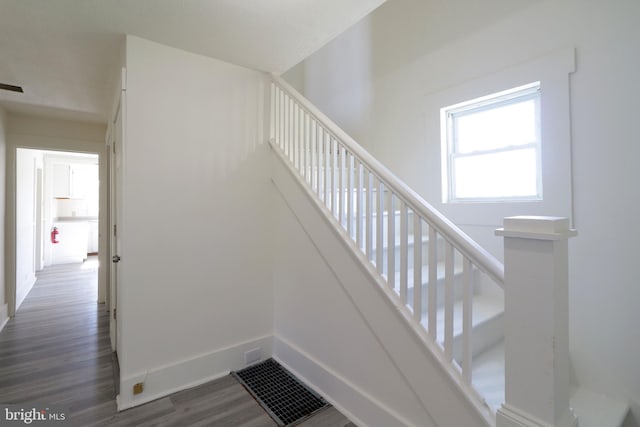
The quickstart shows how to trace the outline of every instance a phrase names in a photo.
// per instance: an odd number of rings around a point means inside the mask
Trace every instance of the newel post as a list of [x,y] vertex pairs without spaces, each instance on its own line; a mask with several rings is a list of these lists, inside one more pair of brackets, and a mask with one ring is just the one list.
[[570,407],[569,368],[568,263],[568,239],[578,233],[569,228],[569,218],[553,217],[510,217],[504,219],[504,228],[496,230],[496,234],[504,237],[505,293],[505,402],[497,414],[497,427],[574,427],[579,424]]

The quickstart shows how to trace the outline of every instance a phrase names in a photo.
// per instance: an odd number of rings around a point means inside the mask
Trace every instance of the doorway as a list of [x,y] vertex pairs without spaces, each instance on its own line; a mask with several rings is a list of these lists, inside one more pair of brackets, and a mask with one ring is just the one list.
[[[15,218],[16,244],[15,267],[16,271],[15,294],[15,311],[17,311],[36,281],[37,273],[47,267],[66,264],[82,263],[88,260],[91,255],[97,255],[99,250],[100,173],[99,154],[21,148],[16,148],[16,179]],[[97,276],[95,281],[91,281],[96,287],[94,293],[100,301]],[[97,258],[93,256],[93,267],[97,262]]]

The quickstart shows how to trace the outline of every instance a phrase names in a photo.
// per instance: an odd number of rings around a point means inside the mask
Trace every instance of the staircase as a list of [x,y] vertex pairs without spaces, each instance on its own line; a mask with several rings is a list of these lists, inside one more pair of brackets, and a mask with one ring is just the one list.
[[[493,416],[489,418],[489,424],[495,425],[495,415],[505,400],[504,293],[505,281],[504,266],[408,187],[279,78],[274,77],[271,89],[271,129],[270,142],[274,152],[292,171],[330,215],[334,226],[363,262],[375,270],[381,284],[390,290],[390,296],[407,321],[407,325],[426,338],[430,350],[436,352],[455,380],[479,407],[487,408]],[[573,388],[571,404],[584,427],[613,427],[621,425],[628,410],[628,406],[586,390]]]

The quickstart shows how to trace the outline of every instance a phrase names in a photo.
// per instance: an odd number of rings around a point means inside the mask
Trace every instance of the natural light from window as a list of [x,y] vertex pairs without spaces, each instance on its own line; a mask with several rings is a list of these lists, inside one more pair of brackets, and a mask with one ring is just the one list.
[[445,132],[443,136],[443,147],[448,155],[443,160],[445,171],[446,185],[444,189],[444,201],[484,201],[541,200],[540,130],[540,96],[539,83],[528,85],[442,109]]

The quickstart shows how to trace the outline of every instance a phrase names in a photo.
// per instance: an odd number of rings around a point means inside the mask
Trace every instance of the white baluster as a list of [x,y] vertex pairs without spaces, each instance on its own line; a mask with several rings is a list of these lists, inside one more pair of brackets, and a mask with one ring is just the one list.
[[292,160],[294,168],[299,172],[298,158],[299,154],[299,118],[299,113],[298,104],[294,101],[292,101],[292,141],[293,147],[292,156]]
[[293,164],[295,152],[294,141],[294,116],[293,118],[294,111],[294,107],[293,100],[288,96],[288,125],[289,123],[288,130],[288,135],[289,155],[289,159]]
[[310,117],[307,112],[303,109],[303,130],[302,135],[303,145],[302,143],[303,149],[302,151],[303,155],[303,168],[304,172],[303,176],[305,181],[310,184],[309,160],[310,156],[309,133],[309,129]]
[[289,106],[288,99],[284,93],[283,96],[284,109],[283,126],[283,132],[284,142],[283,140],[284,147],[283,152],[288,159],[289,151],[289,131],[288,133],[289,125]]
[[347,152],[346,156],[347,158],[347,184],[346,188],[347,206],[347,233],[351,239],[354,239],[353,227],[354,217],[354,205],[353,201],[354,195],[354,179],[353,173],[354,163],[353,165],[354,159],[351,153]]
[[289,104],[288,97],[284,94],[284,123],[283,131],[284,141],[284,153],[288,161],[289,149]]
[[383,261],[384,235],[383,231],[384,219],[384,185],[376,176],[376,190],[377,194],[376,201],[376,265],[378,273],[382,275],[383,273]]
[[333,137],[330,139],[331,143],[331,154],[332,152],[331,161],[330,171],[331,179],[331,211],[334,218],[338,218],[337,207],[337,201],[336,194],[338,189],[337,178],[337,167],[338,155],[337,148],[338,146],[336,141]]
[[319,198],[320,192],[320,165],[321,163],[320,158],[319,145],[318,130],[319,126],[318,122],[314,120],[312,132],[312,139],[314,151],[314,163],[313,161],[314,169],[313,173],[314,175],[314,189]]
[[293,148],[294,146],[293,155],[293,159],[292,159],[295,170],[296,168],[300,173],[299,164],[299,157],[300,151],[299,142],[299,108],[298,104],[294,102],[293,107]]
[[373,261],[372,257],[373,239],[373,199],[372,195],[373,189],[372,181],[374,177],[368,169],[365,171],[366,175],[365,181],[366,185],[366,218],[365,222],[366,232],[366,256],[369,261]]
[[330,199],[330,139],[330,135],[322,128],[322,135],[324,156],[323,160],[324,172],[324,202],[326,207],[330,209],[331,200]]
[[276,107],[275,109],[276,103],[276,88],[274,83],[270,83],[270,97],[269,132],[269,140],[275,140],[275,133],[276,129],[275,127]]
[[452,361],[453,357],[453,340],[454,318],[454,248],[448,240],[445,247],[445,312],[444,345],[444,352],[447,361]]
[[323,136],[323,130],[319,122],[316,128],[316,137],[317,143],[316,143],[318,155],[318,166],[317,170],[318,184],[317,188],[319,200],[324,200],[324,179],[323,175],[324,171],[324,159]]
[[407,207],[404,201],[401,201],[400,206],[400,295],[400,300],[403,305],[407,305],[407,293],[408,271],[408,226]]
[[307,120],[307,113],[300,106],[300,173],[302,176],[302,178],[306,180],[307,174],[307,169],[305,164],[306,160],[306,151],[307,147],[304,130],[305,124]]
[[278,146],[282,149],[281,120],[282,122],[282,96],[280,88],[276,87],[276,101],[275,101],[277,108],[277,114],[275,126],[276,140]]
[[279,132],[278,130],[279,136],[279,145],[283,153],[285,150],[285,135],[284,131],[285,127],[285,115],[286,117],[285,108],[285,100],[284,91],[280,90],[279,98],[280,108],[280,117]]
[[303,129],[303,112],[298,104],[296,104],[297,118],[296,122],[297,126],[296,138],[296,142],[297,151],[296,149],[297,157],[297,168],[302,175],[303,171],[302,157],[303,155],[303,141],[302,137]]
[[388,192],[388,200],[387,204],[388,208],[388,219],[387,258],[387,281],[390,288],[395,290],[395,213],[395,204],[394,195],[390,189]]
[[472,380],[472,319],[473,307],[472,303],[473,293],[473,273],[471,263],[469,259],[464,256],[463,265],[463,318],[462,341],[462,375],[463,379],[467,384],[471,384]]
[[339,150],[339,185],[338,183],[339,191],[338,203],[339,207],[339,221],[341,226],[346,229],[346,224],[344,223],[345,215],[345,175],[344,177],[345,169],[345,162],[346,150],[344,146],[340,143],[338,144]]
[[413,303],[414,311],[414,318],[419,322],[421,322],[422,312],[422,221],[419,215],[414,210],[413,215],[414,220],[413,231],[414,240],[413,251],[414,258],[413,263],[413,269],[414,273],[413,282],[413,295],[414,299]]
[[305,145],[304,154],[305,162],[304,160],[305,177],[305,181],[311,184],[310,165],[311,150],[310,143],[310,124],[311,118],[308,113],[305,112],[304,135],[304,147]]
[[362,223],[362,219],[364,212],[363,189],[363,174],[362,165],[358,159],[355,159],[356,173],[356,242],[357,246],[361,251],[363,248]]
[[428,264],[429,268],[428,305],[428,316],[429,314],[428,331],[433,341],[436,341],[437,337],[437,275],[438,269],[437,246],[437,234],[435,228],[429,226],[429,243]]

